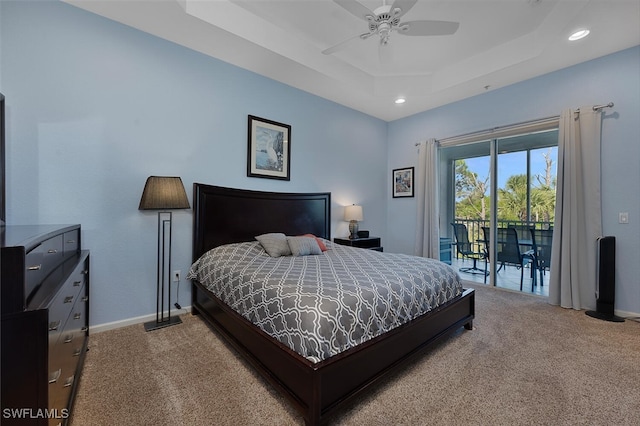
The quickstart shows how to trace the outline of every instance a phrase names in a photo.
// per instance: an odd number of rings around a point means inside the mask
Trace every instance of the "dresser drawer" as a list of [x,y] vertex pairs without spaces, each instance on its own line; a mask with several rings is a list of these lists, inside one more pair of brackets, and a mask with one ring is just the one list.
[[25,293],[27,296],[54,270],[59,266],[63,259],[63,235],[59,235],[46,240],[26,254],[25,259],[25,279],[26,289]]
[[50,403],[64,407],[68,406],[69,391],[74,383],[79,363],[81,353],[85,339],[81,334],[64,331],[57,345],[55,358],[50,361],[50,368],[51,373],[56,375],[56,381],[50,381],[49,396]]
[[72,311],[73,304],[79,294],[73,294],[67,291],[61,291],[52,304],[51,308],[49,310],[49,344],[55,344],[59,339],[61,334],[65,328],[68,319]]
[[49,361],[49,403],[51,407],[67,408],[69,404],[69,399],[76,379],[88,336],[88,298],[89,262],[88,257],[82,262],[78,263],[60,290],[50,308],[50,318],[64,318],[56,339],[51,338],[49,350],[50,354]]
[[83,262],[77,266],[64,284],[60,289],[51,303],[49,307],[49,344],[52,345],[56,344],[62,332],[67,329],[67,323],[70,319],[73,308],[78,301],[85,298],[86,288],[86,284],[88,277],[86,264]]
[[69,370],[69,374],[75,372],[78,360],[82,352],[88,333],[88,320],[87,316],[88,298],[84,291],[83,291],[74,305],[71,313],[57,343],[59,351],[61,364],[63,368]]
[[86,324],[80,324],[81,320],[86,322],[85,307],[88,302],[84,301],[80,297],[77,301],[67,322],[65,327],[61,332],[58,341],[50,347],[49,370],[49,403],[51,407],[59,407],[60,409],[68,407],[70,394],[77,376],[79,365],[85,346],[86,341],[88,337]]
[[70,231],[63,234],[63,253],[65,257],[75,254],[79,250],[80,246],[80,232],[79,228],[74,230]]
[[[63,410],[68,408],[69,404],[69,400],[75,379],[74,373],[69,376],[67,372],[61,369],[55,371],[56,376],[54,381],[53,379],[49,381],[48,396],[48,405],[49,409],[57,410],[57,415],[61,417],[64,413]],[[47,423],[50,425],[57,425],[62,419],[52,419]],[[52,420],[57,420],[56,422],[52,422]]]
[[65,331],[72,332],[79,335],[80,337],[84,337],[88,335],[88,318],[87,318],[89,298],[85,291],[86,286],[81,293],[80,293],[65,327]]

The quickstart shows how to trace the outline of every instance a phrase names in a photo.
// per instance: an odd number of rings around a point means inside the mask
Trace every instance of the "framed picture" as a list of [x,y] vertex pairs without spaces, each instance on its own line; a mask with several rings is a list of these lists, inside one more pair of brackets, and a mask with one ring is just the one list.
[[409,168],[395,169],[393,171],[393,180],[392,184],[393,198],[404,197],[414,197],[414,167],[407,167]]
[[291,138],[291,126],[251,115],[248,115],[248,144],[247,167],[247,176],[285,180],[290,180],[290,160]]

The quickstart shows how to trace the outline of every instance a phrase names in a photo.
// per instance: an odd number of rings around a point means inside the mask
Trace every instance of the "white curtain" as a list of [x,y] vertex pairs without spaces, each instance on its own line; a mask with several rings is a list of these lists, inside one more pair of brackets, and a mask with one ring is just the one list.
[[415,182],[417,205],[416,236],[414,254],[418,256],[427,257],[438,259],[440,255],[439,248],[439,216],[438,212],[439,206],[438,166],[437,162],[438,152],[438,147],[435,139],[430,139],[419,144],[419,158]]
[[569,109],[562,112],[559,124],[558,163],[555,220],[553,239],[549,291],[549,303],[575,309],[595,309],[597,239],[602,233],[600,153],[601,145],[601,113],[588,106],[579,108],[579,112]]

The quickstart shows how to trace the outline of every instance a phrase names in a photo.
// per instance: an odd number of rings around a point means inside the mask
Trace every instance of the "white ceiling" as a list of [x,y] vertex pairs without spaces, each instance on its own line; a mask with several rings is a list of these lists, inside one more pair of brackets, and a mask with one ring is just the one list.
[[[419,0],[400,21],[427,20],[457,21],[461,25],[456,33],[448,36],[412,37],[393,32],[387,48],[393,59],[380,61],[378,36],[363,40],[356,37],[368,31],[368,24],[330,0],[62,0],[68,3],[230,63],[387,121],[404,117],[640,44],[640,0]],[[568,42],[567,37],[577,28],[588,28],[592,33],[578,42]],[[342,50],[326,56],[322,51],[351,38]],[[372,10],[382,5],[384,0],[360,0],[362,5]],[[399,96],[406,97],[406,103],[397,106],[393,101]]]

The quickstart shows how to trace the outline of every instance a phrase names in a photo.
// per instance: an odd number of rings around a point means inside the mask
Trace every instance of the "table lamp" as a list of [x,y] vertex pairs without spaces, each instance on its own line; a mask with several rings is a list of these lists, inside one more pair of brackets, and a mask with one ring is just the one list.
[[345,221],[349,221],[349,230],[350,234],[349,238],[353,239],[357,238],[358,226],[358,221],[363,221],[363,211],[362,206],[357,205],[345,206],[345,213],[344,217]]

